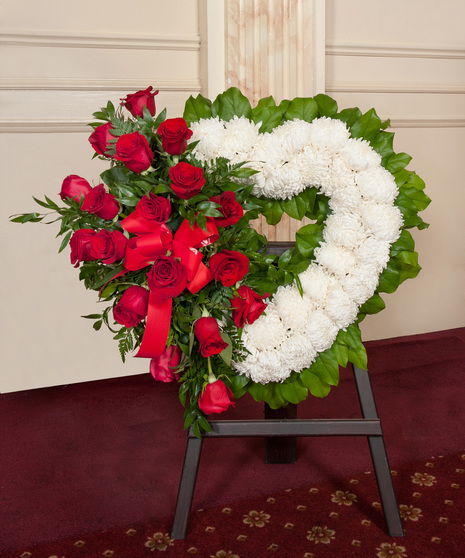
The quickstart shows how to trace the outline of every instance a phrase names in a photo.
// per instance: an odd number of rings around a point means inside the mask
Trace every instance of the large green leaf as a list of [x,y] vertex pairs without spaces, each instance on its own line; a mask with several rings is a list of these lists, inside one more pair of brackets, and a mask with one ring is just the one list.
[[374,109],[371,109],[361,116],[350,126],[352,138],[362,138],[368,141],[374,139],[379,132],[381,128],[381,121]]
[[309,369],[305,369],[300,373],[299,377],[301,382],[309,391],[313,396],[321,398],[326,397],[329,393],[331,389],[331,386],[325,382],[318,376],[310,371]]
[[201,119],[206,119],[212,117],[211,101],[205,98],[200,94],[195,98],[191,95],[187,101],[186,101],[184,110],[183,117],[186,122],[188,126],[193,122],[197,122]]
[[219,95],[212,104],[211,109],[211,113],[213,117],[217,116],[224,121],[230,121],[235,116],[239,117],[244,116],[249,119],[252,114],[252,109],[250,103],[246,97],[242,94],[238,88],[233,87]]
[[338,106],[336,101],[327,95],[323,94],[317,94],[314,98],[318,106],[318,111],[320,116],[330,117],[334,117],[337,112]]
[[288,120],[292,120],[296,119],[303,120],[307,122],[312,122],[318,115],[318,106],[316,101],[312,98],[302,98],[298,97],[291,101],[285,113],[285,118]]

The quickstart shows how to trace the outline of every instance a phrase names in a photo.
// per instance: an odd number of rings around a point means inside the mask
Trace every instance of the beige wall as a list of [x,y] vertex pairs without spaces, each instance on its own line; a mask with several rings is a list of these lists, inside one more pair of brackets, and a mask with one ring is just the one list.
[[[130,14],[122,0],[81,1],[73,4],[51,0],[30,3],[26,12],[14,0],[3,0],[0,28],[0,146],[3,182],[0,227],[2,266],[1,306],[3,315],[1,340],[2,370],[0,388],[2,392],[146,372],[149,361],[130,358],[123,366],[109,331],[93,332],[90,322],[79,317],[95,311],[96,293],[85,291],[69,261],[68,253],[57,255],[56,227],[36,225],[15,225],[7,222],[9,214],[37,209],[30,196],[56,195],[66,174],[80,174],[96,185],[103,165],[92,157],[85,126],[91,113],[110,99],[116,102],[127,93],[151,85],[160,89],[157,105],[168,108],[170,117],[181,114],[186,97],[201,90],[212,98],[225,83],[228,50],[225,41],[223,16],[232,0],[170,0],[133,0]],[[465,40],[461,27],[465,17],[465,4],[459,1],[443,0],[439,10],[437,2],[392,0],[388,2],[326,0],[326,89],[344,107],[357,105],[366,110],[374,105],[382,117],[391,117],[396,134],[395,149],[415,156],[410,166],[424,178],[433,203],[424,215],[432,227],[415,235],[423,269],[418,279],[404,283],[396,294],[386,297],[388,308],[378,316],[368,318],[363,326],[365,339],[389,337],[464,326],[465,236],[463,232],[465,119]],[[283,5],[312,11],[312,20],[300,45],[308,45],[308,35],[312,35],[312,46],[324,44],[324,0],[282,0]],[[312,59],[317,65],[319,82],[325,76],[324,49]],[[281,77],[280,86],[294,95],[295,76],[290,75],[288,85]]]

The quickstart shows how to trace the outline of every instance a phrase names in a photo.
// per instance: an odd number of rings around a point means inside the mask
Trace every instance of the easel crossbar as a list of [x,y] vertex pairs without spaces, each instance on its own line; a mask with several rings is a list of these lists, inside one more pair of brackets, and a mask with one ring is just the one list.
[[[212,431],[201,434],[203,438],[222,437],[296,436],[300,437],[309,436],[382,436],[381,424],[379,419],[343,419],[273,420],[269,420],[229,421],[209,421]],[[194,435],[191,429],[188,435],[191,439]]]

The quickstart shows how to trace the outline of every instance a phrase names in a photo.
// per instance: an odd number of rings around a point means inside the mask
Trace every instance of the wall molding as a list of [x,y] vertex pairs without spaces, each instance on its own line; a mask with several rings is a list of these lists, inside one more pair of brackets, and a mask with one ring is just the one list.
[[434,48],[423,46],[414,47],[407,45],[394,46],[390,45],[360,44],[328,43],[326,46],[326,54],[334,56],[351,56],[374,57],[420,58],[445,59],[465,59],[465,49],[459,49],[450,47]]
[[427,94],[465,94],[465,83],[411,83],[373,82],[354,82],[332,81],[326,81],[326,92],[363,93],[404,93]]
[[[0,78],[0,90],[20,90],[67,91],[128,91],[135,90],[147,87],[147,78],[135,79],[84,79],[62,78]],[[155,79],[154,88],[164,91],[200,91],[201,84],[199,79]]]
[[121,49],[156,50],[189,51],[198,51],[200,47],[200,36],[157,36],[153,37],[147,36],[143,37],[137,36],[106,36],[86,34],[73,35],[49,33],[36,33],[22,32],[8,33],[0,32],[0,44],[9,46],[76,48]]
[[390,119],[390,128],[460,128],[465,127],[465,118],[460,117],[442,118],[430,118],[426,117],[424,118],[420,117],[412,118],[394,117]]

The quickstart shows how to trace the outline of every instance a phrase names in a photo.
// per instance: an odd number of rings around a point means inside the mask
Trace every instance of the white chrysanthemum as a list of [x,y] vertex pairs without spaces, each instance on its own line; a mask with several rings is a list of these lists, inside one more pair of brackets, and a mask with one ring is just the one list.
[[281,381],[285,379],[291,374],[292,370],[283,364],[278,351],[274,350],[261,350],[256,356],[248,357],[246,361],[235,363],[235,368],[241,373],[252,379],[255,382],[265,384],[274,381]]
[[314,304],[308,298],[303,298],[295,285],[280,286],[275,294],[271,303],[270,303],[280,317],[286,330],[291,330],[294,332],[301,332],[305,331],[310,313],[314,308]]
[[340,156],[347,166],[355,171],[363,171],[373,167],[379,166],[381,163],[381,156],[373,150],[369,143],[365,140],[350,138],[345,147],[340,151]]
[[329,286],[337,280],[324,270],[324,268],[316,263],[312,263],[299,277],[305,297],[309,298],[316,304],[320,305],[324,304]]
[[296,334],[285,340],[281,348],[280,354],[281,360],[287,364],[292,371],[299,372],[305,368],[309,367],[315,359],[317,353],[316,349],[312,346],[308,336],[304,334]]
[[311,146],[306,146],[301,153],[297,153],[290,157],[290,162],[298,168],[302,176],[302,179],[306,186],[320,186],[322,182],[329,179],[332,160],[332,156],[330,152],[326,150]]
[[403,222],[402,214],[398,208],[392,205],[381,204],[371,201],[366,201],[361,206],[360,211],[365,223],[366,227],[371,230],[377,239],[386,241],[390,243],[394,243],[399,238],[401,229]]
[[341,284],[344,290],[346,291],[350,298],[360,305],[367,301],[374,293],[377,287],[379,280],[379,276],[374,265],[366,265],[362,266],[358,266],[353,273],[341,280]]
[[272,172],[266,171],[262,173],[265,179],[262,191],[262,195],[274,199],[285,199],[290,198],[304,190],[306,187],[302,180],[301,174],[296,166],[291,164],[286,164],[279,167],[274,168]]
[[236,115],[233,119],[226,123],[225,128],[223,150],[224,156],[235,162],[240,162],[248,159],[251,151],[257,141],[259,136],[258,132],[259,126],[250,121],[244,117],[238,118]]
[[200,141],[195,148],[194,151],[197,157],[204,161],[213,159],[221,156],[225,133],[223,122],[217,117],[216,118],[202,119],[200,121],[191,123],[190,128],[192,130],[193,134],[189,142]]
[[363,225],[361,217],[357,214],[346,212],[333,214],[328,217],[326,221],[326,226],[323,233],[324,240],[329,244],[334,244],[346,247],[352,249],[356,247],[364,241],[367,235]]
[[332,159],[328,174],[321,181],[321,191],[330,197],[334,196],[337,192],[345,187],[355,186],[355,171],[348,167],[341,159],[336,157]]
[[307,335],[314,348],[319,352],[325,351],[327,349],[333,344],[339,330],[338,326],[330,319],[326,313],[321,310],[317,310],[311,314],[307,328]]
[[356,174],[356,183],[365,199],[374,201],[380,203],[392,204],[397,196],[398,192],[398,187],[392,174],[381,166],[378,166]]
[[311,124],[311,134],[310,143],[315,146],[323,147],[332,151],[340,151],[346,144],[349,138],[349,131],[344,123],[338,120],[325,117],[315,119]]
[[286,330],[278,314],[272,308],[268,307],[265,314],[251,324],[244,325],[242,340],[246,348],[251,352],[255,349],[260,349],[264,347],[274,348],[278,349],[286,337]]
[[329,290],[326,302],[325,311],[332,321],[340,328],[346,328],[356,319],[358,312],[358,306],[343,289],[339,284]]
[[334,213],[346,212],[349,211],[356,212],[361,204],[362,200],[361,192],[354,183],[351,182],[347,184],[341,183],[339,188],[332,192],[329,202],[329,206]]
[[368,237],[355,251],[355,255],[357,262],[357,264],[362,266],[373,265],[376,269],[377,273],[379,273],[385,268],[390,256],[390,246],[389,242],[378,239],[374,237]]
[[261,135],[260,135],[250,154],[250,160],[264,162],[271,168],[281,165],[288,160],[287,152],[284,151],[282,147],[281,140],[274,134],[266,133]]
[[352,272],[357,262],[354,252],[344,247],[333,244],[322,243],[321,246],[316,248],[314,252],[315,260],[322,266],[339,277],[343,277]]

